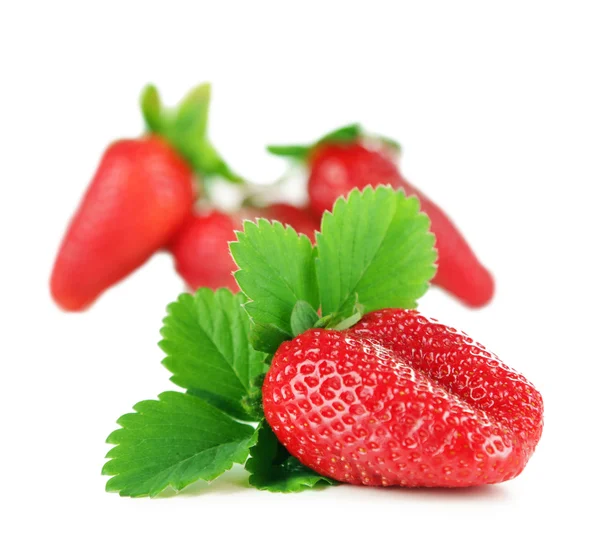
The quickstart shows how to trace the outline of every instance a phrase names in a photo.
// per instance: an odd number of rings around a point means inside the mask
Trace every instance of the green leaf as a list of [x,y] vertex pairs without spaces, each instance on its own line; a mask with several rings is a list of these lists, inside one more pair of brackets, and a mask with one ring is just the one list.
[[188,94],[171,114],[170,122],[164,132],[178,151],[189,161],[193,168],[206,174],[202,167],[204,150],[202,147],[207,145],[206,139],[211,91],[210,85],[206,83],[193,88]]
[[237,241],[230,244],[231,253],[239,268],[235,277],[241,289],[250,300],[245,306],[252,319],[261,325],[271,325],[283,334],[292,337],[291,316],[296,303],[301,300],[305,301],[316,310],[320,306],[316,281],[313,246],[306,235],[300,235],[290,227],[285,227],[280,223],[259,219],[256,223],[248,221],[244,222],[244,232],[237,232]]
[[342,311],[331,313],[318,319],[313,326],[316,328],[323,328],[337,330],[344,330],[349,328],[358,323],[365,313],[365,306],[359,303],[357,294],[355,294],[355,300],[353,304],[347,303]]
[[258,434],[251,426],[237,422],[211,405],[193,396],[172,391],[159,394],[159,399],[140,402],[134,406],[135,413],[126,414],[117,421],[122,428],[116,430],[109,435],[107,442],[116,445],[107,454],[108,461],[101,470],[103,474],[113,476],[107,483],[106,491],[117,492],[122,496],[155,496],[169,486],[178,491],[198,480],[211,481],[232,467],[234,463],[244,463],[248,455],[248,449],[256,443]]
[[264,413],[262,395],[262,389],[266,375],[267,374],[260,374],[253,382],[250,391],[244,398],[242,402],[244,408],[251,413],[251,417],[254,419],[260,420],[264,419]]
[[324,213],[320,233],[316,234],[318,254],[316,264],[323,316],[348,310],[355,303],[357,294],[367,313],[382,308],[415,308],[417,299],[426,292],[429,281],[435,273],[436,252],[433,247],[435,239],[429,231],[430,219],[424,214],[420,213],[418,200],[414,197],[406,197],[403,191],[394,191],[390,187],[380,186],[375,190],[368,186],[362,193],[355,188],[346,199],[338,198],[332,213]]
[[361,310],[357,310],[353,312],[351,316],[343,319],[337,324],[331,328],[334,330],[340,331],[348,329],[358,323],[365,313],[364,308]]
[[233,172],[229,166],[224,160],[209,140],[206,139],[194,146],[189,155],[192,162],[197,170],[201,172],[205,178],[221,177],[232,183],[241,184],[245,182],[243,178]]
[[319,319],[319,315],[313,307],[305,301],[301,300],[297,302],[292,311],[291,318],[291,327],[293,335],[296,336],[315,326],[315,324]]
[[187,132],[190,137],[196,138],[196,140],[203,140],[207,131],[210,100],[211,100],[211,85],[208,83],[204,83],[192,89],[184,98],[175,112],[174,125],[177,131],[183,135]]
[[251,456],[246,463],[245,467],[247,471],[251,473],[249,480],[251,485],[261,490],[267,490],[273,492],[297,492],[318,486],[337,485],[337,481],[324,477],[303,465],[285,449],[283,445],[279,442],[267,423],[263,420],[258,429],[258,440],[250,452]]
[[271,154],[280,157],[284,157],[291,158],[295,159],[299,161],[306,161],[310,152],[311,148],[310,146],[294,145],[282,145],[280,146],[274,145],[267,146],[267,151]]
[[312,151],[318,146],[325,143],[350,143],[356,141],[363,135],[363,131],[360,125],[355,123],[341,127],[328,133],[315,142],[308,145],[271,145],[267,146],[267,151],[271,154],[276,156],[289,158],[304,162],[307,161]]
[[234,183],[243,183],[242,178],[234,174],[207,137],[209,110],[211,95],[211,86],[207,82],[192,89],[182,101],[176,111],[171,133],[179,150],[188,160],[197,171],[201,172],[204,177],[220,176]]
[[162,106],[157,89],[152,85],[147,85],[141,94],[141,108],[147,127],[151,132],[159,134],[169,142],[203,180],[220,177],[234,183],[241,183],[245,182],[243,178],[233,172],[209,140],[207,133],[211,92],[211,87],[209,83],[204,83],[192,89],[176,108],[166,108]]
[[145,122],[149,130],[155,132],[159,132],[161,129],[161,119],[162,103],[157,88],[153,85],[147,85],[143,90],[140,99],[140,105]]
[[355,295],[355,302],[350,308],[334,315],[331,321],[327,324],[326,328],[330,328],[339,331],[345,330],[353,326],[358,323],[365,313],[365,309],[364,305],[360,304],[358,300],[358,295]]
[[314,146],[316,146],[325,143],[343,143],[354,142],[363,136],[363,130],[359,123],[353,123],[336,129],[328,133],[317,141]]
[[264,324],[255,321],[252,325],[249,339],[253,348],[258,351],[272,354],[276,352],[281,343],[292,338],[289,334],[283,331],[272,324]]
[[167,356],[163,361],[164,366],[173,374],[171,381],[233,416],[241,419],[250,420],[241,403],[243,397],[247,395],[256,376],[267,371],[265,355],[254,350],[249,343],[250,320],[243,306],[246,299],[242,293],[234,294],[228,289],[220,289],[215,292],[206,288],[201,288],[194,295],[184,294],[166,308],[168,313],[161,331],[163,339],[159,344]]

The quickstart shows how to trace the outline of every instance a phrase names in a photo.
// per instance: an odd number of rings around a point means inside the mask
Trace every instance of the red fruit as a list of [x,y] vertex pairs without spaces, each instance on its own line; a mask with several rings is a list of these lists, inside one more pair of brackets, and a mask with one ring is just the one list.
[[263,208],[248,207],[235,214],[229,215],[215,210],[208,212],[191,215],[173,239],[168,248],[175,258],[176,269],[191,290],[195,290],[200,287],[218,288],[227,287],[235,291],[240,290],[233,275],[237,267],[229,252],[229,242],[236,240],[235,230],[242,230],[242,220],[254,220],[261,217],[270,220],[276,220],[295,228],[297,232],[306,234],[313,242],[315,230],[319,228],[319,223],[308,210],[283,203],[279,203]]
[[284,203],[277,203],[261,209],[256,209],[250,214],[257,214],[253,217],[262,217],[274,221],[278,221],[286,225],[290,225],[299,233],[307,235],[313,244],[315,239],[315,232],[320,229],[320,222],[312,213],[308,207],[299,207]]
[[160,137],[150,136],[141,139],[116,141],[106,150],[95,175],[79,207],[68,228],[59,251],[51,277],[51,293],[56,303],[66,310],[82,310],[89,306],[99,295],[143,264],[153,254],[167,243],[189,214],[194,198],[191,169]]
[[214,289],[222,287],[227,287],[235,291],[240,290],[232,274],[237,268],[229,250],[229,242],[236,240],[235,230],[241,230],[241,220],[235,216],[231,216],[215,210],[203,214],[199,213],[190,216],[168,247],[175,259],[175,268],[191,290],[195,290],[200,287],[208,287]]
[[311,168],[308,188],[311,207],[319,215],[331,209],[337,197],[346,195],[354,188],[362,189],[369,185],[390,184],[394,189],[403,188],[408,195],[415,195],[420,199],[421,209],[431,218],[431,228],[436,237],[436,247],[438,251],[438,270],[433,282],[450,292],[470,306],[479,307],[489,302],[494,294],[494,282],[490,273],[479,261],[466,241],[453,223],[439,207],[402,177],[393,161],[383,153],[368,149],[359,143],[345,144],[328,143],[317,146],[309,159]]
[[415,311],[387,309],[368,314],[354,327],[346,331],[312,329],[281,345],[274,357],[263,387],[263,403],[266,419],[287,450],[304,464],[323,475],[351,484],[459,487],[501,482],[515,477],[522,471],[540,439],[543,422],[543,405],[541,396],[527,380],[462,333],[427,319]]

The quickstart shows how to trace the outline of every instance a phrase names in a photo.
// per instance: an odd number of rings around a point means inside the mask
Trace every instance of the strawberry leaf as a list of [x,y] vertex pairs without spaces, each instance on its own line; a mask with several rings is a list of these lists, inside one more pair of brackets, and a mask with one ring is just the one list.
[[338,199],[331,213],[324,213],[320,233],[316,234],[318,255],[316,261],[316,269],[321,299],[322,316],[346,312],[356,303],[356,294],[367,312],[382,308],[416,308],[416,300],[426,292],[429,281],[435,273],[436,252],[433,247],[435,238],[429,231],[430,219],[424,214],[420,213],[418,200],[414,197],[407,197],[403,191],[395,191],[389,187],[380,186],[375,190],[369,186],[362,192],[354,189],[346,199]]
[[268,424],[264,420],[257,430],[258,440],[249,452],[251,456],[246,463],[245,467],[247,471],[251,473],[249,480],[251,485],[261,490],[267,490],[273,492],[297,492],[318,486],[334,485],[339,484],[334,480],[324,477],[303,465],[294,457],[290,455],[284,446],[280,443]]
[[[280,223],[259,219],[256,223],[248,221],[244,222],[244,232],[237,232],[237,241],[230,244],[231,253],[239,268],[234,275],[241,289],[250,300],[245,306],[252,319],[259,325],[258,336],[254,333],[253,343],[259,342],[261,334],[266,327],[270,336],[278,335],[283,339],[293,337],[291,322],[292,312],[298,301],[305,301],[314,309],[318,309],[319,301],[314,262],[314,251],[310,241],[305,235],[300,235],[290,227],[285,227]],[[271,343],[270,337],[266,342]]]
[[184,294],[166,308],[168,313],[161,331],[163,339],[159,344],[167,356],[163,361],[164,366],[172,373],[171,381],[233,416],[240,419],[252,420],[242,406],[242,400],[249,392],[256,377],[266,371],[265,355],[254,350],[249,344],[250,320],[242,305],[247,300],[242,293],[234,294],[229,289],[220,289],[215,292],[203,287],[194,295]]
[[267,151],[271,154],[275,156],[281,157],[290,158],[300,161],[304,161],[308,158],[311,148],[310,146],[296,145],[267,145]]
[[249,340],[253,348],[258,351],[272,354],[275,353],[281,343],[291,338],[289,334],[282,331],[273,324],[265,324],[255,321],[252,324]]
[[126,414],[117,421],[122,428],[116,430],[109,435],[106,443],[117,444],[107,454],[108,460],[101,473],[112,476],[105,487],[108,492],[117,492],[122,496],[155,496],[169,486],[178,491],[198,480],[211,481],[232,467],[234,463],[245,463],[249,448],[255,444],[258,436],[254,428],[246,424],[239,423],[206,402],[191,395],[171,391],[160,394],[159,399],[140,402],[134,406],[135,413]]
[[266,374],[263,373],[256,377],[252,384],[249,392],[242,401],[243,407],[250,413],[252,418],[258,420],[264,420],[264,414],[262,396],[262,389]]
[[148,84],[143,90],[140,97],[140,105],[146,125],[149,131],[154,132],[159,132],[162,128],[161,124],[162,120],[162,103],[157,88],[153,85]]
[[307,302],[302,300],[297,302],[292,311],[291,318],[291,327],[293,335],[296,336],[315,326],[316,322],[319,320],[319,316],[315,309]]
[[290,158],[294,160],[303,161],[307,161],[311,153],[319,146],[323,144],[342,144],[351,143],[359,139],[363,135],[363,131],[360,125],[355,123],[341,127],[330,132],[315,142],[308,145],[271,145],[267,146],[267,151],[271,154],[280,157]]
[[335,330],[340,331],[345,330],[353,326],[360,321],[365,313],[365,309],[364,305],[360,304],[358,300],[358,295],[355,295],[355,300],[354,304],[350,305],[348,309],[335,315],[326,327]]
[[346,125],[336,129],[328,133],[319,139],[313,146],[317,146],[326,143],[348,143],[356,141],[364,135],[362,127],[356,123]]

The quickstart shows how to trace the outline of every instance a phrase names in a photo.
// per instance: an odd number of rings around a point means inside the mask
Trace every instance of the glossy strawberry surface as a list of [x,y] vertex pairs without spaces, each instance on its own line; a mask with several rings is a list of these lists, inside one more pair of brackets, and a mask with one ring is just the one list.
[[51,278],[51,293],[56,303],[66,310],[84,310],[103,292],[139,267],[170,240],[189,214],[194,200],[192,171],[165,141],[155,135],[140,139],[116,141],[107,149],[84,197],[66,232],[57,256]]
[[446,213],[437,205],[404,178],[391,158],[382,152],[369,149],[358,143],[343,145],[327,144],[316,148],[310,160],[311,171],[308,186],[311,207],[319,215],[332,208],[335,201],[339,196],[345,196],[354,188],[362,189],[369,185],[374,186],[388,184],[396,189],[402,188],[409,195],[414,195],[419,198],[421,209],[431,220],[431,229],[436,237],[436,247],[438,251],[438,270],[433,282],[451,293],[470,306],[479,307],[489,302],[494,295],[494,281],[490,273],[479,261],[468,243]]
[[464,334],[426,318],[415,311],[390,309],[370,313],[354,327],[346,331],[312,329],[281,345],[274,357],[263,387],[263,402],[266,419],[283,445],[305,465],[324,475],[351,484],[417,486],[460,487],[502,482],[515,477],[524,469],[540,438],[543,424],[543,405],[541,395],[526,379]]

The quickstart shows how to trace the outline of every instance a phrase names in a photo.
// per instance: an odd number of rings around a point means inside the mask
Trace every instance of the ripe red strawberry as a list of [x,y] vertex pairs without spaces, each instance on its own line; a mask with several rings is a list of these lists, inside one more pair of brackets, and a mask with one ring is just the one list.
[[462,333],[427,319],[415,311],[387,309],[368,314],[354,327],[346,331],[312,329],[281,345],[274,357],[263,387],[263,403],[266,419],[287,450],[304,464],[323,475],[351,484],[458,487],[501,482],[515,477],[522,471],[540,439],[543,422],[542,397],[528,381]]
[[208,287],[214,289],[226,286],[234,291],[240,290],[232,274],[237,267],[229,251],[229,242],[236,240],[235,231],[241,229],[241,220],[236,216],[214,210],[207,212],[190,215],[168,247],[175,259],[175,268],[191,290],[195,290],[201,287]]
[[163,140],[155,135],[133,140],[121,140],[114,143],[106,150],[90,186],[69,226],[57,256],[51,278],[51,292],[56,303],[66,310],[83,310],[93,302],[100,294],[139,267],[156,251],[167,243],[189,214],[194,198],[191,169]]
[[354,188],[362,189],[369,185],[390,184],[394,189],[402,188],[409,195],[416,195],[420,201],[422,211],[428,215],[431,220],[431,230],[436,236],[436,247],[438,251],[438,270],[433,282],[451,293],[469,305],[475,307],[483,306],[492,299],[494,291],[494,282],[490,273],[478,260],[470,246],[450,219],[437,205],[411,184],[402,176],[394,162],[382,152],[369,149],[359,143],[345,144],[336,144],[328,143],[317,147],[309,158],[311,171],[308,186],[311,205],[315,212],[320,214],[332,208],[335,201],[340,195],[345,195]]

